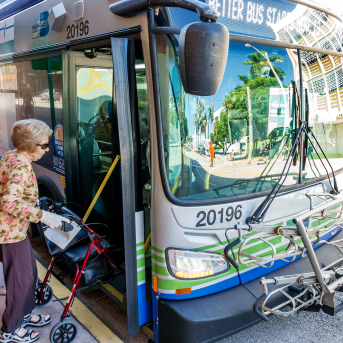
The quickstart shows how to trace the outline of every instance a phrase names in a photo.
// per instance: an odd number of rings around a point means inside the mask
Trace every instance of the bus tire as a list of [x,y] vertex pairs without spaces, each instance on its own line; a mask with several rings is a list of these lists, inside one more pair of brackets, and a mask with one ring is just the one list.
[[58,202],[63,202],[63,198],[58,189],[52,180],[48,177],[44,175],[42,175],[37,178],[38,187],[39,186],[44,186],[51,194],[53,199]]

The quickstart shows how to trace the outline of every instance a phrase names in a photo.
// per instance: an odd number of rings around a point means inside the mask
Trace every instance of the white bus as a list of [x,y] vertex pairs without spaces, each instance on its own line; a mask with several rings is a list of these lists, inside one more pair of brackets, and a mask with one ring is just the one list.
[[[312,272],[310,264],[298,252],[305,249],[298,231],[291,237],[281,233],[276,228],[296,229],[293,219],[336,199],[343,186],[343,147],[342,141],[343,84],[342,21],[337,15],[311,1],[293,0],[178,0],[121,0],[117,1],[65,0],[18,0],[0,5],[0,155],[11,149],[10,132],[13,122],[28,118],[44,120],[54,131],[49,152],[34,165],[41,194],[66,203],[73,211],[83,216],[115,157],[120,154],[120,161],[96,204],[88,222],[108,224],[111,231],[110,243],[123,262],[127,281],[115,277],[110,285],[99,285],[112,296],[122,292],[127,310],[129,336],[136,334],[145,323],[153,322],[153,342],[215,342],[262,320],[253,310],[253,304],[263,293],[259,277]],[[334,236],[342,239],[339,212],[305,221],[314,234],[309,239],[314,242],[318,259],[327,266],[342,254],[342,248],[321,244]],[[226,143],[240,146],[241,154],[232,161],[217,159],[211,168],[209,155],[195,152],[196,140],[204,134],[217,147]],[[300,128],[312,117],[310,139]],[[256,231],[256,225],[262,224],[273,228],[269,234]],[[258,163],[262,147],[266,163]],[[274,95],[280,104],[271,110]],[[289,258],[278,259],[277,254],[288,254]],[[215,121],[212,114],[219,110],[220,114]],[[242,125],[228,125],[238,119]],[[100,225],[94,230],[106,234]],[[273,128],[271,122],[280,118]]]

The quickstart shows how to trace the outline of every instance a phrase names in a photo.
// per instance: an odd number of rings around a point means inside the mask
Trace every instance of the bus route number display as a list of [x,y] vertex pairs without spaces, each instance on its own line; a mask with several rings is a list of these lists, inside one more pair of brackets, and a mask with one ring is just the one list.
[[84,23],[83,21],[79,23],[78,22],[75,26],[74,24],[70,25],[67,26],[67,39],[76,38],[84,36],[87,36],[89,32],[89,22],[87,19]]

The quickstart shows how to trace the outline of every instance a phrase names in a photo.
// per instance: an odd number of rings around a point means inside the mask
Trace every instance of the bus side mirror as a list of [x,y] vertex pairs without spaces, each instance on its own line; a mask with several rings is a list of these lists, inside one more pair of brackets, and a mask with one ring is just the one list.
[[183,27],[180,33],[179,48],[180,70],[181,78],[185,92],[195,95],[202,96],[207,96],[215,94],[219,88],[224,74],[227,60],[229,45],[229,33],[227,29],[224,25],[218,23],[202,22],[194,22]]

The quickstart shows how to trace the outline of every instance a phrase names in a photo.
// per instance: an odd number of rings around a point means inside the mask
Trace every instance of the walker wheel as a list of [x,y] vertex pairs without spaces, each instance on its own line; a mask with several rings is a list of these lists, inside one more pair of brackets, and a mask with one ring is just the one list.
[[36,307],[42,307],[46,305],[51,301],[53,294],[52,288],[48,285],[46,284],[43,291],[43,298],[41,298],[41,292],[42,284],[38,284],[36,287],[35,293],[35,297]]
[[62,322],[61,321],[55,324],[51,331],[50,332],[50,342],[53,343],[70,343],[74,341],[77,335],[77,325],[74,321],[67,319]]

